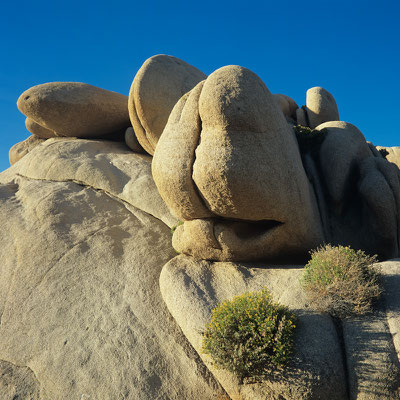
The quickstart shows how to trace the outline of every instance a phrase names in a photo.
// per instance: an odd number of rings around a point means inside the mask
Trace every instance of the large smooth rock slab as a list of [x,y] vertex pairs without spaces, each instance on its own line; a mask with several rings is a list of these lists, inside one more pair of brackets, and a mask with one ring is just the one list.
[[37,146],[44,142],[46,140],[34,135],[32,135],[21,142],[17,143],[10,148],[9,153],[9,158],[10,166],[14,164],[26,155],[33,149]]
[[[177,218],[171,214],[158,192],[151,174],[151,157],[146,155],[133,153],[124,143],[120,143],[98,140],[90,140],[66,138],[52,138],[43,143],[37,151],[32,150],[25,158],[15,165],[16,173],[31,179],[61,181],[72,181],[102,190],[152,215],[161,220],[171,227],[177,223]],[[6,172],[0,175],[4,175],[3,181],[10,181],[9,173]]]
[[[274,400],[283,399],[318,399],[343,400],[347,398],[346,379],[341,349],[335,326],[330,317],[314,313],[310,311],[299,282],[303,268],[267,268],[262,265],[199,261],[187,256],[177,256],[165,265],[160,276],[160,286],[162,295],[170,311],[186,336],[208,367],[226,390],[231,399],[251,400],[264,399]],[[211,310],[218,304],[246,291],[258,290],[265,286],[272,291],[274,299],[294,310],[299,318],[297,333],[295,337],[296,352],[288,369],[282,376],[268,379],[262,383],[242,384],[231,374],[224,370],[213,367],[210,357],[201,352],[202,334],[211,317]]]
[[121,94],[96,87],[88,84],[77,82],[51,82],[35,86],[22,93],[17,102],[18,109],[31,120],[50,131],[54,131],[54,136],[77,137],[96,137],[111,134],[127,128],[130,124],[128,109],[128,97]]
[[134,78],[129,95],[129,113],[132,125],[140,144],[149,154],[153,154],[159,139],[167,122],[169,116],[174,106],[179,99],[193,88],[198,83],[206,78],[206,75],[193,66],[175,57],[164,55],[155,55],[144,62]]
[[0,391],[2,400],[28,399],[41,400],[90,399],[172,399],[212,399],[223,390],[207,370],[170,315],[161,297],[158,281],[162,266],[175,254],[170,244],[170,231],[164,223],[101,190],[73,182],[57,182],[24,178],[14,175],[14,180],[7,184],[0,185],[0,319]]
[[310,128],[314,129],[316,127],[321,124],[325,122],[332,121],[339,121],[339,114],[336,102],[332,94],[325,89],[321,87],[314,87],[307,90],[306,97],[306,110]]

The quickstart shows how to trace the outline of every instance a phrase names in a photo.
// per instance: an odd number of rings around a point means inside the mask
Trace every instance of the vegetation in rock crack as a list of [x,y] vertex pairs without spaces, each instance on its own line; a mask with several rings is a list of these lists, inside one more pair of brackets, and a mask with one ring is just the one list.
[[312,305],[317,310],[330,313],[332,316],[342,318],[351,315],[363,314],[370,311],[372,301],[380,296],[381,290],[379,280],[379,273],[373,264],[377,261],[377,256],[369,256],[360,250],[356,251],[348,247],[327,245],[311,252],[311,259],[305,267],[305,271],[302,279],[302,283],[304,288],[308,294]]
[[309,127],[298,125],[294,127],[294,129],[299,146],[302,153],[309,151],[313,149],[320,144],[321,144],[324,138],[326,130],[322,129],[321,131],[309,128]]
[[173,234],[177,228],[179,226],[184,224],[184,222],[182,221],[178,221],[178,223],[171,227],[170,232],[171,230],[171,234]]
[[285,307],[273,302],[272,297],[268,290],[264,288],[260,291],[244,293],[230,301],[226,301],[213,309],[211,322],[207,325],[203,338],[203,352],[211,356],[216,367],[225,369],[237,375],[242,382],[246,378],[259,378],[267,373],[280,370],[289,362],[293,349],[293,337],[295,326],[295,316]]
[[378,150],[382,156],[382,157],[386,159],[386,157],[389,153],[386,149],[382,148]]

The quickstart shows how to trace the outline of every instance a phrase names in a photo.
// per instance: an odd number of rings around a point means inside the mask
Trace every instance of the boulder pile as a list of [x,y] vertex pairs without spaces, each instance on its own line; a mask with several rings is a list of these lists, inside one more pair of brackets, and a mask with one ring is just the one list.
[[[10,168],[0,174],[1,257],[0,274],[0,399],[191,399],[396,399],[400,397],[399,335],[400,318],[398,290],[400,267],[398,260],[381,263],[386,292],[374,313],[362,319],[353,317],[340,322],[311,310],[298,281],[310,250],[324,243],[348,245],[387,260],[400,257],[400,148],[374,147],[353,124],[341,121],[333,94],[318,86],[307,90],[305,106],[300,107],[286,94],[273,94],[254,72],[239,66],[224,66],[207,76],[193,66],[172,56],[158,55],[147,60],[135,76],[128,96],[76,82],[53,82],[35,86],[22,93],[16,105],[26,117],[26,127],[32,136],[9,149]],[[300,321],[293,362],[282,376],[250,384],[240,382],[228,372],[214,368],[212,360],[201,352],[202,331],[216,305],[244,291],[258,289],[267,285],[276,299],[296,312]]]

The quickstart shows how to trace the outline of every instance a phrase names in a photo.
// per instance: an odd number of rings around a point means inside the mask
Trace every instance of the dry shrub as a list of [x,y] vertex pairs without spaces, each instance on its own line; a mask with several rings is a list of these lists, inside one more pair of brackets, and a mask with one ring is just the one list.
[[295,326],[295,316],[285,307],[273,302],[270,293],[266,288],[256,292],[248,292],[236,297],[232,300],[224,302],[213,310],[211,322],[206,328],[203,339],[203,352],[212,356],[215,367],[221,367],[237,375],[242,382],[244,378],[254,378],[259,377],[270,371],[276,371],[282,368],[289,361],[293,348],[292,338]]
[[371,310],[371,304],[373,300],[378,298],[381,293],[379,281],[379,274],[373,264],[377,262],[377,256],[369,256],[360,250],[356,251],[348,247],[327,245],[311,252],[311,259],[305,267],[305,271],[302,279],[302,283],[309,296],[313,308],[323,312],[327,312],[336,317],[341,318],[352,315],[358,315],[363,314]]

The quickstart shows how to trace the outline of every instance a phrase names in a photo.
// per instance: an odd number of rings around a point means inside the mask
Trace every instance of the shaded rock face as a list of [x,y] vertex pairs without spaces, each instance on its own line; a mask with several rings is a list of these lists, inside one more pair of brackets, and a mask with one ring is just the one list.
[[142,147],[138,141],[138,140],[132,127],[128,127],[125,132],[125,142],[128,147],[132,150],[137,153],[145,153],[144,149]]
[[35,86],[22,93],[18,100],[17,105],[20,111],[36,124],[27,121],[28,131],[42,137],[66,136],[71,137],[96,137],[111,134],[127,128],[130,124],[128,110],[128,97],[118,93],[102,89],[88,84],[76,82],[52,82]]
[[316,193],[323,223],[326,243],[350,245],[354,248],[362,249],[371,254],[377,254],[383,259],[397,257],[399,250],[399,233],[400,221],[399,217],[400,203],[400,173],[397,166],[389,162],[377,151],[368,145],[363,135],[354,125],[340,121],[332,121],[319,125],[315,130],[323,137],[317,147],[303,155],[308,175],[313,182],[314,189]]
[[[212,399],[223,390],[208,371],[171,317],[161,297],[158,282],[162,266],[175,254],[171,246],[171,232],[164,223],[127,202],[112,182],[120,180],[123,172],[118,166],[123,165],[124,154],[115,143],[114,154],[105,143],[101,154],[102,142],[59,139],[50,139],[47,145],[54,150],[58,146],[60,159],[52,158],[57,167],[40,169],[35,163],[39,158],[46,160],[45,149],[33,151],[0,176],[1,261],[0,274],[0,398],[6,400],[18,398],[40,400],[75,399],[174,399],[197,398]],[[126,150],[137,162],[129,167],[138,174],[134,189],[140,190],[140,179],[151,179],[150,166],[145,159]],[[88,184],[83,170],[91,175],[89,158],[91,145],[94,159],[103,160],[102,174]],[[142,202],[155,204],[150,191],[141,194]]]
[[257,76],[247,69],[236,66],[228,66],[217,70],[185,96],[181,98],[174,108],[157,146],[152,163],[153,176],[160,193],[166,203],[175,214],[186,222],[174,232],[174,247],[179,251],[200,258],[223,260],[228,259],[240,260],[262,258],[275,259],[284,254],[293,259],[324,241],[317,206],[303,167],[296,139],[275,99]]

